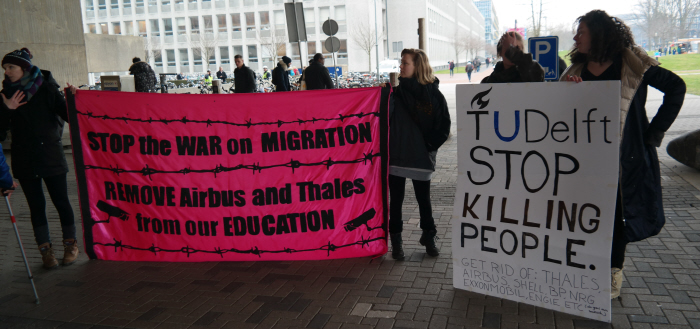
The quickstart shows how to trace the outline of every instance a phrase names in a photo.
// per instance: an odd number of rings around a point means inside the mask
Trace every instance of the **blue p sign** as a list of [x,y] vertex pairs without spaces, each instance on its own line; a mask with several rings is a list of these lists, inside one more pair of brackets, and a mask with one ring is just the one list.
[[529,38],[529,49],[536,61],[543,67],[545,74],[545,80],[557,80],[559,76],[558,40],[558,36],[552,36],[550,37],[537,37]]

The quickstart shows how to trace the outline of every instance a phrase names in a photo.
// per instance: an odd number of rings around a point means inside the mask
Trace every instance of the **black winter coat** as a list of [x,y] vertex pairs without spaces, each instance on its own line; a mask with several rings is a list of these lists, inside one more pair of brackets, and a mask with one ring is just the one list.
[[10,128],[12,135],[12,142],[11,147],[12,151],[11,164],[14,177],[18,179],[30,179],[48,177],[68,173],[68,167],[63,149],[62,139],[64,123],[67,118],[67,109],[65,99],[59,91],[59,86],[49,71],[42,70],[44,81],[37,92],[28,103],[19,107],[15,110],[10,110],[0,101],[0,130],[3,134]]
[[217,71],[216,74],[217,78],[220,79],[222,84],[225,83],[226,83],[227,75],[224,71]]
[[[686,90],[685,82],[674,73],[658,66],[651,66],[645,73],[630,106],[624,128],[620,150],[621,182],[624,214],[626,221],[625,238],[631,242],[642,240],[659,233],[665,224],[665,219],[663,211],[662,194],[659,163],[656,147],[660,146],[664,133],[670,128],[682,106]],[[663,103],[658,112],[653,118],[650,123],[647,117],[645,107],[646,103],[648,86],[652,86],[665,94]]]
[[155,91],[155,87],[157,83],[155,73],[148,63],[142,61],[133,64],[129,69],[131,75],[134,75],[135,87],[135,92],[150,92]]
[[244,65],[240,68],[236,68],[234,71],[234,75],[235,93],[254,93],[256,88],[255,73],[247,66]]
[[272,84],[276,86],[275,92],[287,91],[291,91],[291,86],[289,80],[289,75],[286,70],[286,65],[283,67],[281,63],[278,63],[276,68],[272,72]]
[[492,74],[484,78],[480,83],[502,83],[525,82],[540,82],[544,81],[544,71],[540,64],[533,60],[532,55],[528,53],[525,53],[517,47],[511,47],[505,52],[505,57],[515,65],[506,70],[502,61],[496,63]]
[[303,75],[307,90],[328,89],[334,89],[334,85],[329,73],[328,69],[323,65],[318,62],[313,62],[304,70]]
[[409,79],[399,78],[399,85],[392,94],[390,101],[390,140],[389,144],[390,158],[389,162],[391,166],[435,170],[437,149],[449,138],[451,121],[446,101],[439,89],[439,81],[436,77],[434,84],[422,85],[414,78]]

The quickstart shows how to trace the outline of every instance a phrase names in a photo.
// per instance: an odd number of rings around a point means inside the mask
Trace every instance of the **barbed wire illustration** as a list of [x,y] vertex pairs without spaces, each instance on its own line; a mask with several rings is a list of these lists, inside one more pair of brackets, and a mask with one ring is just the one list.
[[124,249],[131,250],[151,252],[155,254],[161,253],[182,253],[187,254],[188,259],[191,254],[201,253],[208,254],[218,254],[223,258],[224,254],[230,253],[243,254],[251,254],[262,258],[262,254],[273,254],[306,252],[321,251],[326,251],[328,256],[336,250],[359,245],[363,248],[373,242],[385,240],[385,237],[379,237],[373,238],[361,236],[359,241],[341,245],[335,245],[330,242],[318,248],[302,249],[285,248],[280,250],[268,250],[260,249],[256,246],[249,249],[242,249],[232,248],[224,249],[217,247],[212,250],[208,250],[192,248],[188,245],[177,249],[169,249],[158,247],[154,244],[147,248],[128,245],[113,237],[114,243],[92,242],[93,246],[96,245],[108,247],[114,247],[114,253],[124,251]]
[[233,122],[222,120],[214,120],[208,119],[204,120],[188,119],[187,116],[177,119],[155,119],[151,117],[147,119],[141,118],[134,118],[127,116],[110,116],[106,114],[102,115],[95,115],[90,111],[84,112],[76,110],[79,115],[85,116],[91,119],[96,119],[122,121],[128,124],[129,122],[154,123],[161,123],[166,125],[170,123],[184,123],[182,124],[193,123],[206,124],[207,127],[218,124],[249,128],[253,126],[270,125],[277,125],[277,127],[288,124],[297,124],[323,122],[339,121],[344,122],[345,119],[356,117],[361,118],[368,116],[380,117],[380,112],[370,112],[366,113],[362,112],[348,115],[339,114],[338,117],[324,118],[299,119],[290,121],[276,120],[278,121],[270,121],[252,122],[252,118],[244,122]]
[[128,169],[120,168],[118,165],[106,167],[86,164],[80,168],[84,170],[103,170],[110,171],[118,175],[122,173],[139,173],[148,177],[152,180],[151,176],[155,174],[179,174],[186,175],[192,173],[214,173],[215,177],[220,173],[242,170],[251,170],[260,173],[265,169],[284,167],[292,168],[292,174],[297,169],[302,167],[325,166],[327,170],[333,165],[361,163],[366,165],[368,160],[372,164],[374,164],[373,159],[381,156],[381,153],[375,153],[371,150],[370,153],[364,153],[362,158],[350,160],[333,160],[330,156],[327,160],[311,163],[304,163],[293,159],[286,163],[269,165],[260,165],[259,163],[249,164],[241,164],[231,167],[227,167],[220,164],[211,169],[200,169],[184,168],[177,170],[162,170],[150,167],[147,163],[142,169]]

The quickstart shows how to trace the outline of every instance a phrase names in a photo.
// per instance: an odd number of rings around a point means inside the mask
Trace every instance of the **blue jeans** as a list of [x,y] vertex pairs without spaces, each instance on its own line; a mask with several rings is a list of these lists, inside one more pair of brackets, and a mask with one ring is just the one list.
[[469,80],[470,81],[471,81],[471,77],[472,71],[467,71],[468,76]]

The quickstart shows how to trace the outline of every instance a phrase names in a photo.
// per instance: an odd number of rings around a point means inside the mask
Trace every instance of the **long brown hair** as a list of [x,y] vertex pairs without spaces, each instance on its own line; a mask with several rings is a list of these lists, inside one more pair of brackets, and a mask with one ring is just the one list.
[[627,25],[618,18],[609,16],[605,11],[599,10],[593,10],[577,18],[575,23],[585,23],[588,28],[590,37],[590,49],[587,55],[579,52],[575,44],[568,55],[573,63],[583,63],[587,61],[600,62],[600,63],[612,60],[626,48],[632,48],[635,44],[632,33]]
[[425,85],[433,83],[435,81],[435,77],[427,55],[424,51],[420,49],[410,48],[406,48],[401,52],[401,56],[407,55],[411,55],[415,67],[414,76],[420,84]]

